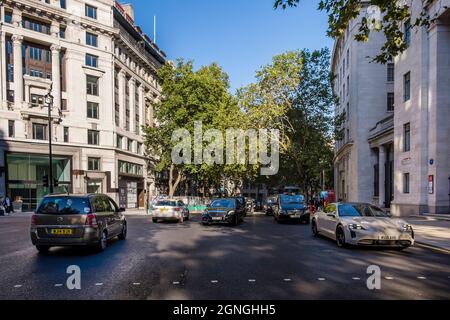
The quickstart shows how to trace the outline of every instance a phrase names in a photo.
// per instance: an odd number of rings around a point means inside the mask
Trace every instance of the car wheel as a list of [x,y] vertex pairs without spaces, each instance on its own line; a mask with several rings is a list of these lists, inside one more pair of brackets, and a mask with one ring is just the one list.
[[343,226],[339,226],[336,231],[336,242],[338,247],[344,247],[346,246],[345,237],[345,233],[343,228],[341,227]]
[[37,245],[36,248],[39,252],[40,253],[44,254],[49,252],[49,251],[51,247],[49,246]]
[[97,251],[100,252],[104,251],[106,249],[107,245],[107,235],[106,231],[103,231],[97,245],[96,246]]
[[314,219],[312,222],[312,232],[315,237],[317,237],[319,234],[316,222]]
[[127,236],[127,225],[125,222],[122,229],[122,232],[118,235],[118,239],[121,240],[125,240]]
[[156,218],[152,218],[152,222],[155,223],[159,222],[158,221],[158,219]]

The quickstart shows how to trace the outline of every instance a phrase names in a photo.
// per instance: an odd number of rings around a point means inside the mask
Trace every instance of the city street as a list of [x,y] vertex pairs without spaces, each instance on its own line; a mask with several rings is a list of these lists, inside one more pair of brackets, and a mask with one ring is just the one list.
[[[153,224],[149,216],[128,216],[129,231],[127,241],[113,240],[104,252],[97,253],[84,249],[53,248],[48,255],[40,255],[31,244],[28,232],[30,216],[5,217],[0,219],[0,257],[2,269],[0,273],[0,299],[237,299],[450,299],[450,256],[416,247],[401,252],[397,251],[373,249],[339,249],[332,240],[312,237],[310,226],[293,224],[276,224],[272,217],[261,216],[248,216],[244,223],[237,227],[219,226],[203,227],[196,216],[186,223],[165,223]],[[66,286],[66,267],[77,264],[81,269],[81,290],[69,290]],[[369,265],[378,265],[382,272],[381,289],[370,291],[366,285],[367,275],[366,270]]]

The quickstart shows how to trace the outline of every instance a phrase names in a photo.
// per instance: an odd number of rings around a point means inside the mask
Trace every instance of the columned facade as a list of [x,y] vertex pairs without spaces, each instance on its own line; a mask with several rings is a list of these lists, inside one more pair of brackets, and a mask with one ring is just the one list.
[[[149,124],[144,113],[152,106],[151,102],[160,94],[160,89],[153,80],[157,70],[165,61],[165,55],[136,25],[130,11],[125,14],[120,4],[112,0],[84,1],[65,1],[66,8],[60,7],[61,1],[10,0],[1,2],[0,49],[0,196],[8,195],[15,201],[23,203],[23,210],[32,210],[48,191],[43,182],[43,177],[48,174],[48,139],[52,139],[54,156],[52,171],[59,185],[54,192],[92,193],[101,192],[113,197],[124,208],[144,208],[149,197],[155,192],[153,174],[148,171],[144,152],[142,132],[137,126]],[[53,108],[51,112],[52,137],[49,137],[47,107],[44,102],[44,96],[50,92],[53,97]],[[92,6],[91,17],[85,9],[86,5]]]

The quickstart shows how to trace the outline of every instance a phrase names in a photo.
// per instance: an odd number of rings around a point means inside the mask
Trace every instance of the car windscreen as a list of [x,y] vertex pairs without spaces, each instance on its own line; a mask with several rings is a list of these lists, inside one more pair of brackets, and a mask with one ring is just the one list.
[[60,215],[67,215],[86,214],[90,214],[91,210],[90,202],[88,198],[76,197],[69,197],[54,197],[44,198],[38,208],[36,212],[37,214]]
[[210,207],[213,208],[218,208],[222,207],[227,208],[234,208],[235,204],[235,201],[230,199],[222,199],[218,200],[214,200],[211,204]]
[[303,204],[304,202],[304,196],[300,195],[281,195],[280,198],[280,202],[283,204]]
[[166,201],[158,201],[156,204],[156,206],[165,206],[176,207],[177,205],[178,204],[174,201],[170,201],[164,200]]
[[[369,215],[373,217],[389,217],[389,215],[385,212],[379,208],[374,206],[370,206],[370,208],[369,212],[367,212],[366,216],[370,216]],[[366,214],[366,211],[365,212]]]
[[363,213],[360,206],[356,205],[346,204],[342,204],[338,206],[339,210],[339,216],[342,217],[356,217],[363,216]]

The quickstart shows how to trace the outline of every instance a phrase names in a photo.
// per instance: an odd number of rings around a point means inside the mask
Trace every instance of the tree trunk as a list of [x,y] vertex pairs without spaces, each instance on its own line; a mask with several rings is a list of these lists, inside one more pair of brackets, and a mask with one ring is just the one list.
[[[169,171],[169,197],[173,197],[175,193],[182,178],[182,174],[176,170],[175,170],[175,166],[172,164]],[[174,178],[174,171],[176,171],[176,177],[174,181]]]

